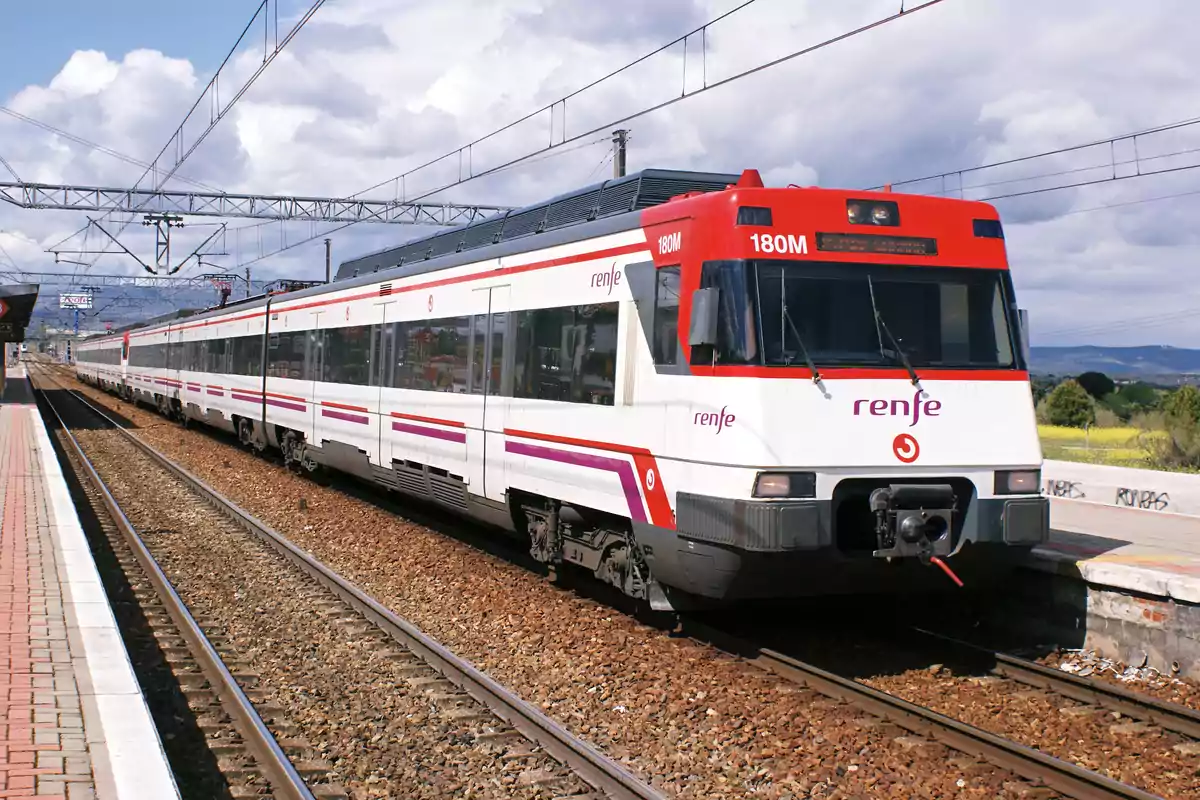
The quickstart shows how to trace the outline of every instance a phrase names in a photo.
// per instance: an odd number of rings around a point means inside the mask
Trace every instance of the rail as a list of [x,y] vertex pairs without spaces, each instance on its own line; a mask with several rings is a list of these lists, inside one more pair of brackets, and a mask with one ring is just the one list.
[[[79,393],[57,384],[158,464],[182,481],[220,512],[228,516],[293,563],[303,572],[323,585],[465,692],[605,795],[616,800],[664,800],[664,796],[618,764],[460,657],[376,601],[356,586],[303,551],[286,538],[241,508],[194,475],[127,430]],[[105,493],[106,503],[112,499]]]
[[750,663],[787,679],[806,686],[823,695],[846,702],[872,715],[891,722],[913,733],[928,737],[958,751],[983,759],[1020,777],[1078,800],[1155,800],[1157,796],[918,705],[770,649],[757,647],[747,642],[694,621],[687,621],[684,627],[685,633],[741,655]]
[[[112,495],[54,404],[44,391],[36,390],[57,421],[73,453],[85,471],[84,478],[93,484],[112,520],[125,538],[167,612],[185,640],[224,709],[241,735],[261,771],[270,782],[274,796],[283,800],[316,800],[313,795],[223,661],[215,648],[196,622],[137,532]],[[109,424],[116,424],[102,414]]]
[[921,634],[995,660],[992,672],[996,675],[1035,687],[1047,689],[1070,699],[1119,712],[1124,715],[1200,741],[1200,713],[1187,707],[1136,693],[1119,686],[1070,674],[1038,663],[1000,652],[936,632],[919,628],[913,628]]

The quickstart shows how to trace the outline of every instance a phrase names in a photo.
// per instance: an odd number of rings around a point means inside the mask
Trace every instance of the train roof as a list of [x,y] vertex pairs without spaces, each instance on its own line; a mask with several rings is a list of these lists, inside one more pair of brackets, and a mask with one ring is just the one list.
[[202,309],[178,309],[149,319],[140,321],[119,327],[87,337],[87,341],[104,339],[130,331],[160,324],[191,316],[202,312]]
[[740,176],[732,174],[653,169],[647,169],[626,176],[597,183],[536,204],[513,210],[342,262],[334,279],[338,281],[395,267],[484,247],[567,227],[630,213],[667,202],[672,197],[690,192],[718,192],[737,182]]

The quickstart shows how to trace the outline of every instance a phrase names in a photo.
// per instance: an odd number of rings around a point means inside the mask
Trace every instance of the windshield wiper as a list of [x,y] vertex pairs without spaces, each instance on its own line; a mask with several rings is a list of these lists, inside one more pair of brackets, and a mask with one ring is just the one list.
[[795,325],[787,309],[786,300],[782,304],[782,311],[784,319],[787,323],[793,334],[800,348],[801,353],[812,374],[812,379],[814,383],[819,383],[821,379],[820,374],[815,364],[811,358]]
[[899,359],[907,371],[914,386],[918,385],[919,377],[901,346],[888,327],[881,315],[876,302],[871,278],[868,275],[868,284],[874,315],[878,328],[886,335]]

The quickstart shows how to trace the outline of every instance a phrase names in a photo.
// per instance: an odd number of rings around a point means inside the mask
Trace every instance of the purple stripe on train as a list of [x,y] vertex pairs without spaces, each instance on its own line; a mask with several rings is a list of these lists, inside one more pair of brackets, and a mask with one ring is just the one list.
[[558,450],[520,442],[506,441],[505,450],[510,453],[562,463],[613,472],[619,477],[632,520],[642,522],[647,521],[638,487],[637,480],[629,463],[623,460],[589,454]]
[[304,412],[308,410],[304,404],[277,399],[278,398],[266,397],[266,404],[300,412]]
[[224,393],[221,391],[211,389],[207,389],[207,394],[220,397],[224,397]]
[[261,402],[261,398],[249,396],[243,394],[239,394],[235,391],[231,391],[230,398],[246,402],[259,403]]
[[421,426],[400,422],[392,422],[393,430],[416,435],[464,444],[466,443],[466,433],[461,431],[450,431]]
[[325,408],[322,408],[322,416],[343,421],[361,424],[369,424],[369,417],[364,415],[348,413]]

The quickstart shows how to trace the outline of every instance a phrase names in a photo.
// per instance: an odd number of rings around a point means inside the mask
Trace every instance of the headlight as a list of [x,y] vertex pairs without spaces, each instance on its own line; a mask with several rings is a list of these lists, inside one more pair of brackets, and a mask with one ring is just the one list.
[[753,492],[753,498],[815,498],[815,489],[816,475],[812,472],[778,472],[776,473],[760,473],[756,479]]
[[1017,471],[996,471],[995,476],[995,494],[1032,494],[1040,492],[1040,470],[1019,470]]

